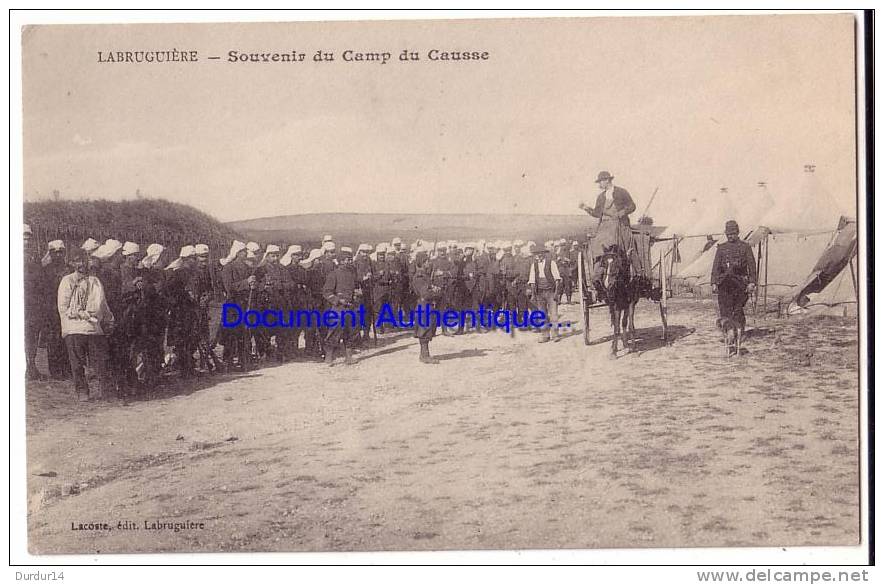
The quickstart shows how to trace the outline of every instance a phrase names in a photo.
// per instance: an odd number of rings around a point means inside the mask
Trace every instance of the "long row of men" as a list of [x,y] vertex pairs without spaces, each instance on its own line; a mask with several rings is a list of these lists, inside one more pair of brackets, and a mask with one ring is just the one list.
[[[68,249],[60,239],[48,243],[46,255],[37,259],[31,244],[32,231],[25,225],[25,306],[27,375],[30,380],[43,377],[36,365],[37,347],[46,347],[49,377],[73,380],[78,397],[122,396],[158,386],[167,370],[188,379],[198,371],[240,370],[268,357],[283,362],[297,357],[320,359],[333,366],[336,354],[343,354],[345,364],[353,363],[352,350],[378,338],[371,325],[383,305],[406,311],[428,302],[441,309],[505,308],[510,310],[543,309],[551,322],[557,321],[557,307],[564,296],[569,304],[576,280],[578,243],[561,239],[538,246],[533,242],[415,242],[409,247],[398,238],[374,246],[338,247],[331,236],[325,236],[320,247],[307,251],[299,245],[281,246],[234,241],[227,255],[213,266],[207,244],[183,245],[175,259],[166,265],[164,258],[171,255],[161,244],[150,244],[143,252],[139,243],[109,239],[102,243],[90,238],[77,248]],[[370,316],[364,329],[311,327],[271,330],[218,327],[221,300],[237,304],[244,309],[319,310],[363,305]],[[435,364],[428,345],[436,331],[435,324],[414,330],[421,344],[420,361]],[[91,392],[84,372],[87,363],[96,371],[100,388]],[[541,343],[555,338],[551,327],[540,338]],[[465,334],[463,325],[448,333]],[[224,347],[219,357],[214,348]]]

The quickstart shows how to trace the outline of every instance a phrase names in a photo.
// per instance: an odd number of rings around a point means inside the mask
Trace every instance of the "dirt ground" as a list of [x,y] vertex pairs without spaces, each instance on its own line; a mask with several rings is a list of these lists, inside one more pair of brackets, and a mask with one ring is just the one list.
[[[855,320],[827,317],[751,320],[743,357],[725,359],[715,328],[713,301],[674,298],[670,303],[671,345],[663,345],[656,305],[643,301],[637,314],[638,351],[611,361],[605,310],[592,313],[596,343],[587,347],[578,333],[557,343],[537,344],[535,335],[491,333],[436,338],[430,347],[442,362],[436,366],[417,363],[417,341],[405,333],[387,335],[378,348],[359,352],[357,365],[328,368],[316,362],[297,362],[238,375],[208,377],[188,386],[172,385],[158,398],[132,402],[77,403],[70,383],[34,382],[27,389],[29,549],[34,553],[88,553],[202,551],[308,551],[816,545],[857,544],[859,537],[857,328]],[[143,524],[157,522],[203,522],[203,528],[150,530]],[[110,530],[72,530],[72,524],[108,523]],[[563,306],[564,316],[577,319],[579,307]],[[127,520],[139,529],[123,529]]]

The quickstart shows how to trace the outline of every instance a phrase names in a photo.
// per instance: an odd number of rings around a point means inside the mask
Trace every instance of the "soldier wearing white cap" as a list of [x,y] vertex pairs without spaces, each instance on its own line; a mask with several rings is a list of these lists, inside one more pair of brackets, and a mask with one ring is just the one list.
[[[306,259],[302,260],[299,264],[304,270],[304,277],[306,281],[306,310],[323,311],[326,307],[326,302],[322,295],[326,275],[321,264],[325,252],[321,249],[312,249]],[[324,332],[315,323],[310,327],[304,330],[305,342],[305,354],[322,358],[325,354],[324,349],[325,342],[323,336]]]
[[246,263],[255,268],[259,263],[261,259],[260,257],[261,249],[260,245],[253,241],[251,241],[246,244]]
[[[306,268],[302,265],[303,251],[301,246],[297,244],[291,244],[280,259],[280,263],[288,272],[292,288],[288,301],[293,310],[310,310],[309,306],[308,275]],[[302,328],[295,327],[291,329],[288,341],[288,357],[295,358],[299,355],[299,346]],[[309,341],[305,331],[305,345],[309,347]]]
[[169,311],[167,342],[172,349],[173,361],[183,379],[191,378],[194,374],[194,353],[198,350],[199,341],[197,330],[197,324],[199,320],[199,308],[191,287],[197,262],[195,245],[185,245],[180,249],[179,257],[166,268],[166,280],[164,288],[164,295],[168,303]]
[[24,223],[23,238],[24,250],[24,312],[26,367],[26,379],[31,380],[43,379],[36,365],[36,357],[41,330],[45,330],[54,312],[56,320],[58,318],[56,306],[55,291],[46,279],[44,268],[35,256],[31,239],[33,234],[29,225]]
[[519,283],[519,276],[517,262],[513,252],[513,243],[509,241],[502,242],[502,255],[500,261],[500,265],[504,303],[504,307],[508,310],[517,310],[521,307],[520,297],[524,292],[524,286]]
[[212,331],[210,316],[211,303],[215,293],[213,285],[213,272],[214,268],[210,262],[210,250],[207,244],[199,243],[194,246],[195,261],[189,286],[189,290],[196,303],[196,321],[194,329],[194,335],[196,342],[200,369],[207,371],[217,371],[222,368],[214,351],[216,333]]
[[[264,269],[263,280],[264,286],[259,297],[258,310],[283,311],[285,315],[291,310],[296,309],[293,302],[295,286],[290,270],[280,264],[281,247],[270,243],[266,248],[265,253],[260,266]],[[257,338],[261,340],[260,347],[263,351],[269,352],[271,348],[270,342],[271,336],[275,336],[276,340],[275,360],[281,363],[287,361],[293,357],[292,344],[293,331],[289,328],[281,327],[273,330],[259,331]]]
[[554,249],[554,258],[558,267],[562,280],[562,290],[557,299],[557,303],[561,304],[563,295],[565,297],[567,304],[571,304],[572,294],[572,283],[571,279],[572,271],[571,257],[567,242],[563,237],[555,242]]
[[327,242],[333,242],[333,237],[330,235],[327,234],[323,237],[322,242],[324,244]]
[[345,356],[344,364],[349,365],[355,363],[352,356],[352,346],[356,330],[353,324],[342,311],[356,310],[361,302],[356,280],[356,273],[353,263],[353,256],[352,249],[348,247],[342,247],[340,252],[339,263],[336,267],[326,278],[322,291],[325,299],[329,307],[341,313],[338,326],[329,327],[325,333],[325,363],[330,366],[334,365],[335,352],[342,348]]
[[137,243],[128,241],[123,244],[122,251],[123,261],[120,266],[121,293],[123,298],[123,303],[128,306],[129,303],[127,299],[128,295],[133,295],[136,291],[136,284],[135,280],[138,276],[138,270],[140,247]]
[[[470,310],[477,311],[482,298],[482,277],[480,273],[476,250],[477,244],[473,242],[464,242],[463,247],[463,253],[458,268],[458,281],[461,294],[459,301],[460,310]],[[464,325],[459,325],[456,333],[461,335],[464,331]]]
[[[382,309],[385,304],[396,310],[396,286],[401,267],[398,260],[385,242],[380,242],[375,249],[375,259],[372,264],[372,288],[371,292],[372,314],[375,318],[381,314]],[[382,325],[381,334],[387,331],[386,325]]]
[[373,291],[374,263],[369,255],[372,250],[371,244],[363,243],[358,246],[356,258],[354,260],[354,265],[356,272],[356,279],[357,287],[361,290],[362,298],[362,302],[365,307],[367,316],[364,326],[359,333],[357,339],[360,344],[366,343],[370,337],[372,326],[375,320],[373,296]]
[[437,257],[430,261],[432,272],[432,281],[434,285],[441,288],[441,295],[437,302],[440,311],[443,311],[457,308],[458,304],[456,296],[456,290],[457,268],[451,259],[448,252],[449,241],[437,243]]
[[148,246],[145,257],[139,262],[139,267],[143,269],[151,269],[159,266],[159,259],[165,249],[165,247],[158,243],[154,243]]
[[288,267],[299,262],[302,256],[302,246],[295,244],[289,246],[280,259],[280,264],[283,266]]
[[47,252],[41,261],[42,271],[42,285],[49,291],[47,300],[46,321],[42,330],[42,334],[46,342],[49,374],[54,379],[59,380],[69,378],[71,373],[66,347],[62,335],[61,320],[58,312],[56,295],[62,280],[71,270],[66,258],[67,253],[64,242],[60,240],[54,240],[47,243]]
[[[254,295],[257,284],[257,279],[253,272],[253,268],[246,263],[247,247],[245,243],[235,240],[232,245],[221,272],[222,281],[227,302],[235,303],[245,311],[251,309],[250,305],[254,300]],[[239,368],[244,370],[248,368],[251,352],[251,338],[246,328],[241,325],[235,328],[222,328],[221,333],[221,342],[224,347],[224,353],[223,358],[229,367],[233,367],[235,359]]]
[[81,246],[82,251],[83,250],[88,254],[90,254],[96,250],[100,245],[96,240],[90,237],[85,240]]
[[503,291],[500,264],[498,257],[498,242],[494,241],[490,241],[486,243],[486,253],[479,259],[480,272],[482,273],[484,282],[482,303],[487,307],[499,308],[503,300]]

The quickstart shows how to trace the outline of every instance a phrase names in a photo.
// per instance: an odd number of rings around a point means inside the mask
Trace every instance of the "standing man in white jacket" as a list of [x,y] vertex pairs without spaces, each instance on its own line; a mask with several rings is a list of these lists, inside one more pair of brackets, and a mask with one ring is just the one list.
[[66,345],[78,399],[82,401],[89,400],[90,394],[85,372],[87,357],[97,372],[100,389],[95,398],[99,397],[111,387],[112,382],[108,367],[109,350],[107,336],[112,331],[114,324],[114,317],[107,304],[102,284],[98,277],[88,273],[86,254],[79,250],[75,250],[70,260],[73,271],[62,278],[58,290],[58,310],[61,322],[61,333]]

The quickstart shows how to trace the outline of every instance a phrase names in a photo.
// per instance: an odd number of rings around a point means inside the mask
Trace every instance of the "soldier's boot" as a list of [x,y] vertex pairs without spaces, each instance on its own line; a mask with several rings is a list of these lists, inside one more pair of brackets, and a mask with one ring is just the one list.
[[546,343],[550,341],[550,328],[546,328],[541,331],[540,336],[540,340],[539,338],[538,343]]
[[429,350],[429,340],[420,339],[420,356],[419,361],[423,363],[430,364],[438,364],[439,360],[431,356]]
[[352,349],[348,346],[345,345],[344,349],[344,353],[345,357],[344,362],[345,365],[354,365],[356,362],[352,355]]

